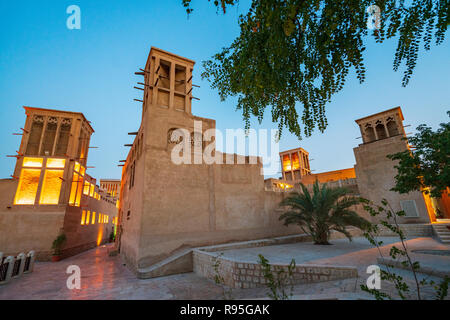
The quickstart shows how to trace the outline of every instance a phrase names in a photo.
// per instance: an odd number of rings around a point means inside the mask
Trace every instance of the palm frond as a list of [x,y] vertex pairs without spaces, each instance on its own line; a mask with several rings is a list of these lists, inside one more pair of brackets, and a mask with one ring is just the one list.
[[280,206],[286,207],[287,211],[280,215],[279,220],[284,220],[284,225],[296,224],[306,233],[310,234],[316,243],[327,244],[332,229],[342,233],[351,240],[351,234],[344,228],[347,226],[353,226],[364,230],[370,223],[359,215],[351,208],[361,203],[361,199],[353,196],[349,195],[349,190],[341,187],[337,188],[331,188],[324,184],[321,186],[317,180],[312,187],[312,194],[304,184],[300,183],[301,192],[291,192],[280,204]]

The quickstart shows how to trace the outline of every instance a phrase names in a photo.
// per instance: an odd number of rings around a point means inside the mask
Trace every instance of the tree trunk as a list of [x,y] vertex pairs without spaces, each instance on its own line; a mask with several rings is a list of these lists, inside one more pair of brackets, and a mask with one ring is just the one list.
[[330,245],[330,243],[328,241],[328,233],[326,230],[322,230],[317,232],[315,239],[314,237],[314,244],[323,245]]

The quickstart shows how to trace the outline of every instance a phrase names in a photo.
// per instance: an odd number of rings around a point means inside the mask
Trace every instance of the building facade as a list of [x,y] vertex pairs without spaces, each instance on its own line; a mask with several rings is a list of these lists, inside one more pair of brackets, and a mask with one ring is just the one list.
[[[284,194],[265,191],[261,159],[216,152],[213,142],[208,145],[202,139],[206,134],[215,132],[215,121],[194,116],[191,111],[193,95],[192,73],[195,61],[152,47],[144,71],[139,74],[143,76],[142,122],[123,167],[119,210],[119,222],[118,247],[128,266],[141,277],[153,276],[148,271],[154,265],[189,248],[212,244],[243,240],[249,240],[295,233],[299,231],[294,227],[285,227],[278,219],[277,207]],[[180,139],[192,147],[190,151],[185,150],[183,156],[192,159],[191,163],[174,163],[172,155]],[[194,163],[208,147],[217,161],[223,164]],[[166,270],[166,274],[182,271],[182,266],[178,269]],[[175,136],[177,129],[184,130],[185,136]]]
[[302,148],[297,148],[290,150],[280,152],[280,158],[282,166],[282,176],[283,180],[295,182],[301,181],[302,177],[312,174],[311,173],[309,161],[309,153]]
[[404,210],[405,216],[399,219],[400,223],[429,223],[433,221],[432,216],[432,208],[427,208],[427,202],[430,198],[418,191],[414,191],[407,194],[400,194],[391,190],[395,185],[395,178],[398,170],[394,167],[397,163],[386,157],[389,155],[410,149],[405,133],[403,123],[404,118],[400,107],[397,107],[356,120],[355,121],[359,126],[363,143],[354,149],[354,153],[356,161],[355,170],[359,191],[361,196],[374,202],[379,204],[382,199],[386,199],[395,211]]
[[[429,224],[431,220],[424,196],[419,191],[403,196],[390,191],[394,182],[395,164],[385,156],[408,149],[402,122],[403,116],[399,107],[355,121],[361,128],[363,143],[354,149],[356,161],[355,167],[321,173],[311,174],[308,152],[301,148],[280,152],[283,178],[264,180],[260,158],[221,153],[215,150],[215,121],[192,115],[193,84],[191,78],[195,61],[152,47],[145,68],[135,74],[145,78],[137,88],[143,92],[142,105],[142,117],[138,132],[133,133],[135,137],[123,166],[119,202],[119,227],[116,247],[129,266],[138,276],[144,278],[191,271],[193,257],[185,253],[195,247],[294,234],[299,232],[296,226],[284,227],[279,219],[280,214],[279,203],[301,181],[311,190],[313,182],[327,183],[331,186],[344,186],[366,198],[378,203],[385,197],[397,210],[403,209],[408,214],[399,222],[407,224]],[[371,217],[359,205],[356,211],[367,219]],[[215,161],[209,162],[201,158],[208,151]],[[179,145],[190,146],[180,150]]]
[[26,117],[21,143],[16,156],[16,163],[12,179],[0,179],[0,250],[5,254],[13,254],[35,250],[39,260],[48,260],[52,253],[52,243],[58,235],[64,233],[67,239],[63,252],[63,257],[72,255],[101,244],[108,240],[117,216],[115,204],[101,200],[101,192],[94,178],[87,174],[86,169],[90,138],[94,130],[82,113],[53,110],[40,108],[25,107]]

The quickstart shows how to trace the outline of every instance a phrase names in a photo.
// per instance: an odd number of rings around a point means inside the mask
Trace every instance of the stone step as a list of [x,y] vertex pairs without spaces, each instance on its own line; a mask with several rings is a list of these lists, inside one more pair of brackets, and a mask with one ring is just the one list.
[[185,273],[193,271],[193,265],[192,250],[193,249],[189,248],[172,255],[165,259],[157,263],[146,268],[141,268],[137,269],[137,277],[141,279],[153,278],[163,276],[174,274]]

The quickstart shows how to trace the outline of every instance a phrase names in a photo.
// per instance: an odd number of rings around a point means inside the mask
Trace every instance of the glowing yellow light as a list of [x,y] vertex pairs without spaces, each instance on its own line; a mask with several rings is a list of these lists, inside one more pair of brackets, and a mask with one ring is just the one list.
[[292,185],[283,183],[279,183],[278,186],[283,189],[289,189],[293,187]]
[[89,195],[90,186],[89,182],[85,181],[84,184],[83,194],[85,195]]
[[80,175],[79,177],[79,181],[77,185],[77,194],[75,204],[75,206],[80,206],[82,190],[83,188],[83,180]]
[[47,160],[46,167],[49,168],[61,168],[61,169],[65,167],[65,159],[48,158]]
[[291,163],[289,155],[284,155],[283,158],[283,167],[284,171],[290,171],[291,169]]
[[38,187],[40,177],[41,169],[25,169],[24,167],[21,171],[19,182],[14,201],[14,205],[21,205],[34,204]]
[[93,212],[92,215],[92,224],[95,224],[95,218],[96,212]]
[[69,199],[69,205],[76,205],[76,199],[77,195],[78,185],[79,183],[81,185],[79,177],[80,176],[76,173],[74,173],[72,182],[71,191]]
[[85,167],[81,166],[80,169],[79,173],[83,176],[85,175],[85,169],[86,171]]
[[101,244],[103,235],[103,228],[101,227],[100,226],[97,238],[97,246],[99,246]]
[[94,196],[94,192],[95,186],[94,184],[90,184],[90,197],[93,197]]
[[103,214],[101,213],[99,213],[98,220],[99,225],[101,223],[101,219]]
[[43,158],[35,158],[25,157],[23,161],[23,167],[42,167],[43,163]]
[[89,224],[90,218],[90,211],[87,211],[86,220],[86,224]]
[[82,212],[81,225],[84,225],[85,224],[86,210],[83,210]]
[[75,161],[74,171],[79,172],[80,171],[80,167],[81,167],[80,163],[76,162]]
[[293,153],[292,156],[292,169],[295,170],[299,169],[300,168],[300,164],[299,157],[297,153]]
[[46,204],[53,205],[59,203],[59,199],[62,182],[63,170],[46,170],[44,176],[44,180],[42,186],[39,204]]

